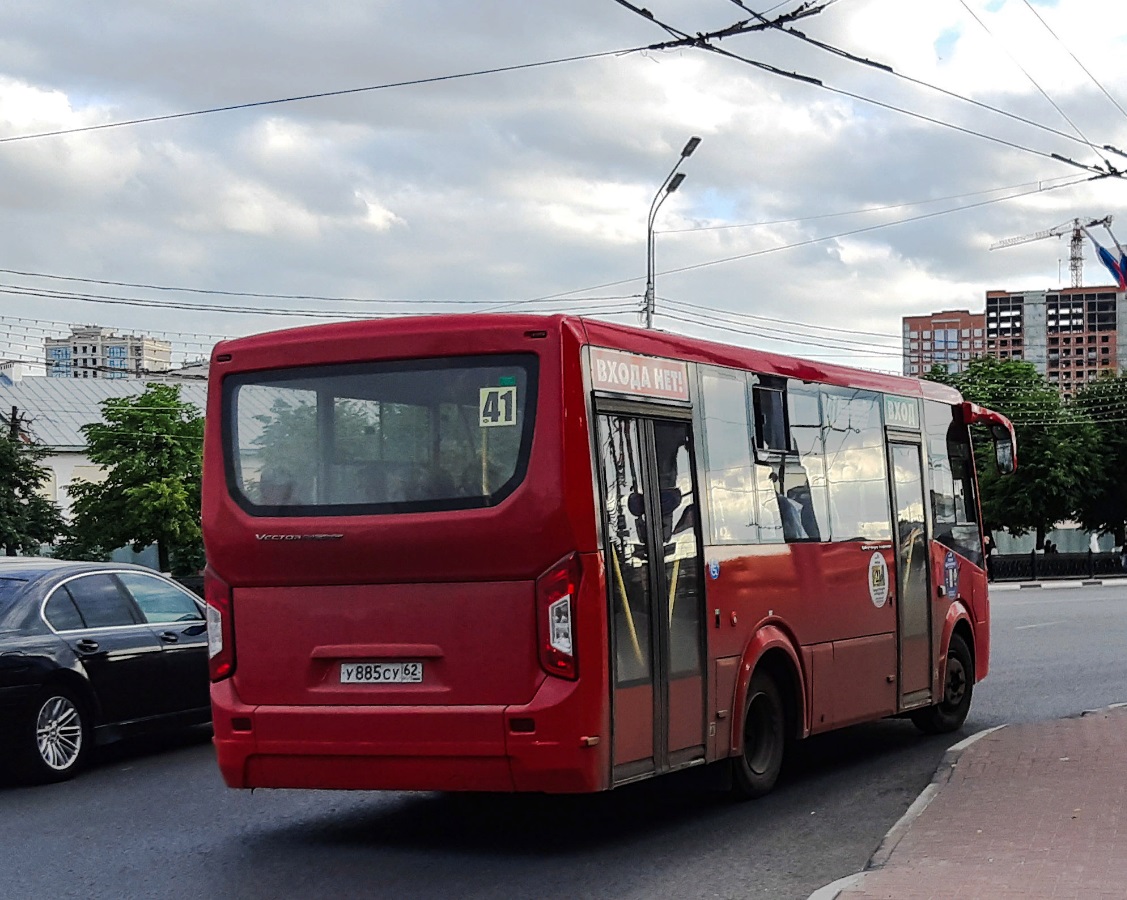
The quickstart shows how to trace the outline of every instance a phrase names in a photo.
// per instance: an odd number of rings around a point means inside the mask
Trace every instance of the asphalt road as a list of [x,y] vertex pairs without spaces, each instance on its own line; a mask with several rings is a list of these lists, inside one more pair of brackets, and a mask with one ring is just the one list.
[[[93,769],[68,784],[32,788],[0,786],[0,893],[6,898],[80,897],[391,898],[550,898],[554,897],[805,898],[816,888],[860,869],[886,832],[927,784],[946,748],[960,737],[923,738],[906,722],[887,720],[801,743],[774,794],[753,804],[738,804],[690,779],[667,779],[600,796],[571,798],[373,794],[279,791],[235,792],[222,787],[205,735],[107,748]],[[1052,718],[1127,699],[1127,582],[1117,586],[1009,591],[994,594],[992,672],[978,689],[965,734],[1001,723]]]

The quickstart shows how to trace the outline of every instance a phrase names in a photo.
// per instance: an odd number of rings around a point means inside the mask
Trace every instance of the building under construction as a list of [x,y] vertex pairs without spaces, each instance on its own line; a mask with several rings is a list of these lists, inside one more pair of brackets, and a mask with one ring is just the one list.
[[1074,287],[1043,291],[988,291],[986,297],[985,329],[986,333],[986,356],[1024,359],[1034,364],[1067,400],[1079,389],[1105,372],[1127,371],[1127,295],[1114,285],[1105,287]]
[[[990,249],[998,249],[1049,237],[1071,235],[1070,256],[1071,287],[1019,292],[997,290],[986,293],[985,312],[951,311],[903,317],[903,372],[910,375],[923,375],[935,364],[946,365],[951,373],[964,370],[970,359],[983,355],[1003,359],[1019,359],[1031,362],[1066,399],[1102,373],[1127,371],[1127,294],[1121,283],[1097,287],[1083,287],[1083,240],[1086,235],[1096,248],[1099,259],[1120,282],[1127,259],[1111,232],[1111,215],[1101,219],[1076,219],[1048,230],[997,242]],[[1099,245],[1088,229],[1099,226],[1105,227],[1118,253],[1114,255]]]

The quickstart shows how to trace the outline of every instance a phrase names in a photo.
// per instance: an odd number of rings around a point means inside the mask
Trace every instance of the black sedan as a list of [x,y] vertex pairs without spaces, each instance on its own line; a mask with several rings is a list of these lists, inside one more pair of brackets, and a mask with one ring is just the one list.
[[65,780],[78,772],[93,745],[150,730],[202,724],[210,720],[205,607],[195,595],[152,570],[125,564],[73,562],[49,559],[0,557],[0,754],[18,775],[37,782]]

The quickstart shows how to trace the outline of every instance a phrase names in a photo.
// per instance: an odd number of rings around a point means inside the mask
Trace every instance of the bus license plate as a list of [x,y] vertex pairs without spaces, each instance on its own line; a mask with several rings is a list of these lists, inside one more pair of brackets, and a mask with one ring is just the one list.
[[360,662],[358,663],[342,663],[340,669],[340,680],[342,684],[385,684],[419,683],[423,681],[423,662],[376,663]]

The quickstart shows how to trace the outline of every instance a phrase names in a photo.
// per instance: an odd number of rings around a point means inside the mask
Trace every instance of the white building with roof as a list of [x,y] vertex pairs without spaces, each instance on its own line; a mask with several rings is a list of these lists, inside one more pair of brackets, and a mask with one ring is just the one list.
[[161,378],[135,379],[83,379],[78,381],[47,377],[25,377],[12,384],[0,383],[0,424],[5,428],[10,427],[11,412],[14,408],[23,433],[52,452],[41,463],[52,474],[42,493],[60,506],[64,515],[69,517],[70,503],[66,488],[76,480],[96,482],[104,478],[104,471],[86,456],[86,443],[81,426],[102,420],[101,405],[106,399],[136,396],[144,392],[148,383],[174,383],[179,386],[181,400],[194,404],[202,414],[206,407],[207,380],[187,381]]

